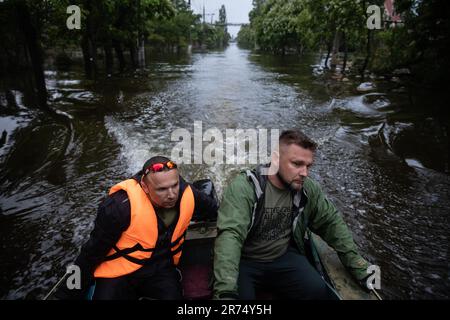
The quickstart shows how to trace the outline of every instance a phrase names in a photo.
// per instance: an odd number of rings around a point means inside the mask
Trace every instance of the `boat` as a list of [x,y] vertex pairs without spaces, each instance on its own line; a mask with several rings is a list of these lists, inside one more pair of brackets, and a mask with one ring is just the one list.
[[[186,235],[186,240],[184,244],[183,253],[178,267],[182,275],[182,286],[185,299],[190,300],[205,300],[212,299],[213,257],[214,241],[217,235],[216,222],[191,222]],[[362,289],[342,264],[335,251],[331,248],[317,235],[310,233],[310,238],[315,248],[320,266],[315,266],[328,284],[337,294],[341,300],[374,300],[381,299],[376,292],[367,292]],[[57,288],[64,283],[62,278],[46,298],[51,299],[52,295]],[[264,299],[272,299],[274,296],[269,293],[264,293],[258,297]]]
[[[368,292],[364,291],[342,264],[336,252],[330,247],[317,235],[311,232],[310,236],[317,253],[321,267],[315,267],[321,269],[320,271],[324,273],[323,278],[342,300],[375,300],[379,299],[374,292]],[[190,266],[200,263],[204,265],[209,264],[208,270],[212,273],[213,250],[214,240],[217,234],[215,223],[193,223],[189,228],[187,235],[185,247],[183,254],[182,262],[180,266],[182,270],[189,270]],[[265,298],[271,295],[264,294]]]
[[311,233],[314,245],[319,256],[322,267],[326,275],[326,279],[342,300],[376,300],[381,299],[375,291],[369,292],[364,291],[358,283],[354,279],[341,262],[336,252],[323,241],[318,235]]

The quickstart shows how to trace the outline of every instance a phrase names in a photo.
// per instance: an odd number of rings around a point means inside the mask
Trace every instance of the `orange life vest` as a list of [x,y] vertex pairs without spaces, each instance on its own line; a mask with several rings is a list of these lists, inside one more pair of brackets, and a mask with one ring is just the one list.
[[[129,274],[141,268],[146,261],[150,259],[157,243],[158,235],[158,226],[156,214],[152,204],[137,180],[129,179],[118,184],[112,187],[109,193],[111,195],[120,190],[126,191],[130,202],[131,212],[130,226],[122,235],[118,242],[108,254],[105,260],[95,270],[94,276],[98,278],[113,278]],[[195,205],[194,196],[189,184],[183,192],[180,204],[178,220],[171,239],[171,252],[173,256],[174,265],[177,265],[182,254],[181,247],[184,241],[185,235],[193,214]]]

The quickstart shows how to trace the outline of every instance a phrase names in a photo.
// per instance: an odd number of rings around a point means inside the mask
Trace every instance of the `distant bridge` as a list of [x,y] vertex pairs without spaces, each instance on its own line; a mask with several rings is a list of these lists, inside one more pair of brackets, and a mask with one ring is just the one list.
[[242,26],[250,24],[248,23],[228,23],[224,24],[218,23],[206,23],[206,24],[214,26]]

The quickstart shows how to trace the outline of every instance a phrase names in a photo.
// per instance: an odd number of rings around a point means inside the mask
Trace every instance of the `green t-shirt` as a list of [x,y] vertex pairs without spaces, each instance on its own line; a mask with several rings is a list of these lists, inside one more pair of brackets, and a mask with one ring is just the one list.
[[293,215],[292,208],[292,193],[287,189],[280,189],[276,187],[268,180],[266,185],[265,192],[264,207],[259,225],[254,226],[253,234],[251,238],[246,241],[242,252],[242,257],[248,259],[260,261],[271,261],[279,257],[285,253],[288,247],[291,238],[292,232]]
[[158,216],[163,222],[166,228],[170,226],[174,221],[176,217],[177,213],[177,209],[175,207],[166,209],[167,208],[159,208],[155,207],[155,211]]

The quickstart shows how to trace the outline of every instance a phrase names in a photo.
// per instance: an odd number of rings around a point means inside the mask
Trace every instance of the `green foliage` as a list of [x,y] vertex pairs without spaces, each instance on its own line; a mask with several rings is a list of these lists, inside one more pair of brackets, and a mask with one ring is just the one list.
[[238,45],[243,48],[249,49],[253,49],[255,45],[255,41],[256,41],[254,30],[248,25],[243,25],[245,26],[242,26],[238,34],[237,39]]
[[173,17],[152,20],[149,22],[152,31],[149,37],[149,42],[152,46],[161,47],[167,46],[172,47],[185,47],[188,45],[191,34],[191,32],[195,25],[199,23],[199,17],[195,15],[191,11],[184,8],[179,8]]
[[348,42],[353,46],[357,46],[363,32],[364,34],[365,19],[363,7],[358,0],[270,0],[264,1],[254,1],[254,8],[250,14],[251,28],[256,36],[257,45],[264,50],[279,52],[286,47],[309,49],[316,49],[332,40],[336,32],[346,33]]
[[222,24],[226,23],[227,20],[226,9],[224,5],[222,5],[219,11],[219,23]]
[[284,54],[286,50],[309,51],[321,49],[350,52],[355,61],[367,61],[370,69],[380,72],[388,72],[401,67],[410,67],[414,69],[432,82],[450,71],[450,61],[447,50],[450,46],[450,2],[443,0],[395,0],[396,12],[401,15],[404,25],[391,28],[386,24],[383,30],[368,31],[366,24],[367,18],[366,10],[369,5],[379,5],[383,11],[384,0],[253,0],[253,10],[249,13],[250,25],[242,28],[238,36],[238,42],[241,46],[253,48],[258,46],[261,50]]
[[[40,0],[36,1],[24,0],[29,8],[33,19],[33,23],[40,37],[43,49],[62,49],[79,46],[84,36],[90,38],[95,45],[100,48],[113,42],[120,43],[126,47],[135,44],[139,36],[143,36],[150,45],[162,47],[186,47],[191,40],[206,42],[211,47],[227,45],[230,37],[225,27],[204,27],[201,23],[199,15],[194,14],[185,0],[82,0],[75,3],[80,7],[82,14],[82,30],[69,30],[65,27],[68,16],[66,12],[67,7],[74,3],[69,0]],[[2,40],[15,32],[12,25],[8,31],[2,33]],[[5,17],[0,22],[8,27],[7,10],[3,10]],[[226,21],[226,11],[223,5],[221,11],[221,19]],[[11,0],[1,5],[6,7],[8,3],[22,0]]]
[[221,9],[220,21],[214,26],[201,23],[201,16],[193,13],[186,5],[182,5],[183,1],[178,1],[176,8],[176,12],[174,16],[169,18],[152,20],[152,33],[149,38],[151,45],[162,47],[186,47],[190,42],[196,46],[201,47],[203,46],[210,49],[224,47],[228,44],[230,37],[224,24],[226,20],[226,11],[223,5]]

